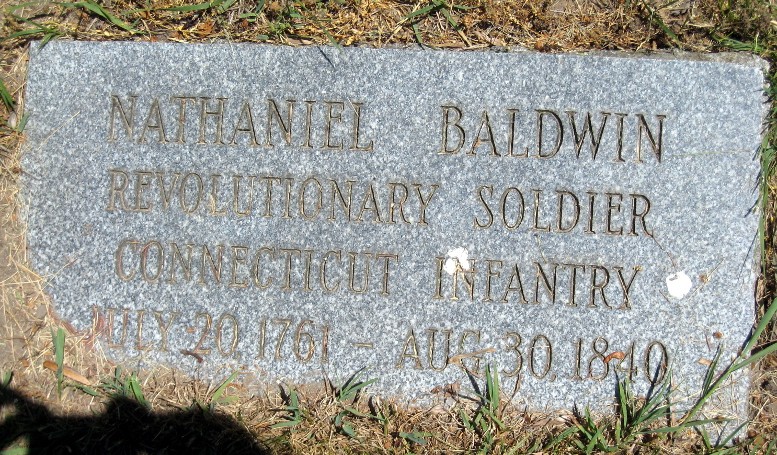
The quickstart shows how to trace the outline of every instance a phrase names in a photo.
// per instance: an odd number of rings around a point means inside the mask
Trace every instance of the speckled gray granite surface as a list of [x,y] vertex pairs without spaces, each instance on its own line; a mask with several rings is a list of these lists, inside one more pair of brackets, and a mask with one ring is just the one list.
[[[631,377],[640,392],[671,368],[679,400],[692,398],[718,345],[729,359],[752,328],[757,263],[757,154],[765,111],[763,63],[755,59],[598,56],[260,46],[53,42],[31,51],[26,103],[29,116],[22,193],[27,204],[29,250],[33,268],[48,278],[57,313],[80,330],[100,332],[100,345],[112,358],[146,366],[161,361],[205,378],[219,379],[238,369],[250,383],[311,382],[326,376],[337,381],[364,367],[366,376],[379,378],[371,392],[423,401],[442,399],[446,384],[469,384],[465,370],[481,377],[487,364],[495,365],[512,400],[538,410],[589,405],[600,409],[612,402],[616,378]],[[715,401],[711,414],[745,417],[748,377],[742,374]]]

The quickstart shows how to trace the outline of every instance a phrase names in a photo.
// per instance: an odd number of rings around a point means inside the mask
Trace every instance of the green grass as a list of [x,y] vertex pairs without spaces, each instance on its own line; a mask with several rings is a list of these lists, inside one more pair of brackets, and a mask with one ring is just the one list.
[[424,40],[418,23],[425,18],[439,13],[444,17],[450,27],[457,32],[467,41],[466,36],[461,33],[459,24],[452,14],[452,11],[466,11],[472,8],[466,6],[455,4],[450,4],[444,0],[431,0],[424,6],[407,14],[404,18],[402,22],[410,25],[416,40],[418,44],[424,44]]
[[[463,426],[466,430],[477,434],[480,439],[480,447],[477,453],[489,453],[494,447],[497,432],[504,430],[505,426],[500,417],[500,412],[501,396],[498,369],[489,364],[485,370],[485,386],[482,390],[476,390],[476,395],[478,399],[478,405],[474,413],[474,416],[470,418],[465,410],[460,409],[460,416]],[[477,384],[474,380],[472,384]]]
[[333,395],[337,402],[340,410],[332,419],[333,424],[338,431],[351,438],[357,438],[357,432],[352,423],[353,419],[363,418],[381,420],[382,416],[363,412],[356,409],[355,405],[365,388],[377,381],[377,379],[368,379],[362,380],[362,370],[359,370],[346,380],[343,385],[334,389]]
[[105,393],[107,396],[115,398],[128,398],[133,400],[150,410],[151,405],[146,398],[136,373],[133,372],[127,375],[119,365],[114,369],[114,375],[104,380],[99,388],[101,392]]
[[14,110],[16,106],[15,100],[13,98],[6,87],[5,83],[0,78],[0,98],[8,111],[10,112]]
[[221,383],[216,388],[210,398],[208,408],[212,413],[218,405],[226,405],[234,403],[238,398],[234,396],[226,395],[227,388],[235,381],[239,374],[236,370]]
[[13,371],[9,371],[5,373],[0,377],[0,386],[5,387],[9,387],[12,381],[13,377]]
[[29,27],[18,30],[3,38],[3,40],[9,40],[21,38],[28,39],[40,39],[42,45],[43,45],[58,37],[63,35],[63,33],[57,29],[37,23],[36,21],[16,15],[12,13],[8,15]]
[[284,412],[289,414],[283,416],[284,420],[280,422],[273,424],[272,428],[276,429],[283,428],[291,429],[302,424],[305,417],[305,415],[300,405],[299,396],[297,391],[291,388],[285,396],[286,406],[281,410]]
[[407,441],[407,442],[421,446],[424,446],[428,444],[428,439],[434,435],[432,433],[426,432],[414,431],[409,433],[405,432],[398,432],[399,437]]
[[[515,441],[502,437],[508,429],[502,418],[504,408],[498,370],[495,366],[487,364],[482,387],[472,378],[478,405],[469,411],[467,407],[458,408],[461,428],[477,437],[477,452],[483,454],[512,449],[512,453],[542,451],[560,451],[585,454],[625,452],[635,447],[649,447],[659,441],[690,430],[697,432],[703,453],[734,453],[730,445],[745,423],[721,435],[710,436],[706,425],[720,423],[720,419],[697,418],[705,406],[735,372],[750,366],[777,350],[777,344],[757,345],[758,340],[777,310],[776,298],[743,347],[739,356],[724,368],[720,369],[721,353],[720,349],[709,366],[701,384],[699,396],[689,410],[678,416],[679,403],[674,402],[671,373],[645,398],[636,397],[628,380],[618,382],[614,417],[594,417],[587,408],[576,415],[577,422],[548,441],[539,437]],[[348,438],[359,439],[360,432],[369,433],[374,422],[384,425],[384,435],[390,419],[380,406],[371,404],[369,413],[357,408],[369,385],[378,379],[364,379],[360,369],[340,385],[331,389],[331,396],[336,405],[336,412],[331,418],[333,428]],[[136,373],[125,374],[121,367],[116,367],[113,376],[103,380],[97,389],[75,387],[89,395],[112,398],[129,398],[147,409],[152,409]],[[286,406],[277,410],[282,420],[272,425],[272,429],[292,431],[308,424],[308,412],[302,408],[299,394],[294,388],[285,393]],[[236,371],[218,384],[210,395],[207,405],[192,403],[204,411],[212,413],[218,406],[236,403],[237,397],[227,395],[228,387],[239,377]],[[426,447],[432,439],[442,440],[445,436],[427,431],[397,431],[396,437],[405,442],[407,449]],[[63,375],[65,334],[60,328],[53,337],[58,396],[67,384]],[[10,384],[13,373],[7,372],[0,380],[4,388]]]
[[57,389],[57,396],[61,399],[64,383],[64,359],[65,337],[65,333],[62,328],[58,328],[56,334],[52,333],[53,347],[54,347],[55,363],[57,367],[56,373]]
[[86,0],[80,2],[72,3],[64,2],[59,4],[65,8],[80,9],[105,21],[125,31],[135,34],[140,33],[134,26],[127,23],[122,20],[105,8],[92,0]]
[[[671,44],[682,48],[683,44],[674,31],[669,25],[667,25],[657,10],[656,7],[646,0],[637,0],[636,3],[640,9],[642,9],[648,21],[660,29],[664,36],[668,39]],[[670,6],[678,2],[677,0],[673,0],[664,4],[663,6]]]
[[214,0],[214,1],[195,4],[164,8],[168,11],[187,12],[195,12],[213,9],[218,13],[225,13],[237,0]]
[[618,382],[616,418],[599,420],[593,418],[587,408],[579,414],[576,427],[565,432],[555,445],[568,438],[584,454],[620,452],[639,443],[646,436],[661,437],[693,430],[699,434],[705,453],[727,453],[731,450],[728,446],[748,422],[743,423],[713,438],[708,431],[708,424],[721,423],[721,419],[696,418],[713,397],[719,393],[731,376],[738,371],[754,365],[764,357],[777,351],[777,343],[773,342],[757,347],[758,341],[777,311],[777,299],[775,299],[735,359],[723,369],[719,368],[722,352],[719,348],[703,378],[698,397],[690,408],[679,417],[674,414],[681,404],[674,402],[671,375],[651,394],[643,400],[636,399],[627,380]]

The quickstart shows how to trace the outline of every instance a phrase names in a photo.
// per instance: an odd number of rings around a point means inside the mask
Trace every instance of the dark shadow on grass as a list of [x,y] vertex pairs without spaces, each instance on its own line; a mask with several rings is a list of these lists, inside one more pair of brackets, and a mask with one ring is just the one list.
[[228,416],[203,410],[196,406],[185,410],[169,412],[153,412],[131,398],[115,397],[108,402],[104,412],[93,416],[73,417],[60,417],[52,414],[44,405],[39,405],[12,388],[0,386],[0,408],[5,412],[6,418],[0,420],[0,451],[14,447],[18,443],[26,440],[29,455],[68,453],[66,454],[190,454],[194,453],[233,454],[270,454],[270,450],[257,442],[249,432]]

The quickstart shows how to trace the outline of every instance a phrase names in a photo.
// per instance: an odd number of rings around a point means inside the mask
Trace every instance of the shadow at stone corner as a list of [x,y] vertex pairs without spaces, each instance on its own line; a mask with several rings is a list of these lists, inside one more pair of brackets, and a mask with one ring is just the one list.
[[203,453],[224,454],[271,454],[271,450],[257,442],[255,437],[227,416],[203,411],[197,407],[181,411],[165,412],[153,412],[132,399],[121,397],[111,399],[103,413],[92,416],[62,417],[54,415],[44,406],[36,403],[13,389],[0,385],[0,409],[5,417],[0,419],[0,452],[11,448],[23,441],[27,442],[27,454],[33,455],[66,453],[71,454],[199,454]]

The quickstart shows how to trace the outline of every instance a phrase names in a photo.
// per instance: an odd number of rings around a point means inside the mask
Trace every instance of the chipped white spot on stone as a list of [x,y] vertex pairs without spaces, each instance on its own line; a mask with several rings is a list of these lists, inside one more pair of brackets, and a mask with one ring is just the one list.
[[689,276],[683,271],[681,271],[670,275],[666,279],[666,283],[670,296],[679,299],[681,299],[686,296],[693,286],[693,284]]
[[443,268],[448,274],[453,275],[456,271],[458,263],[460,266],[463,270],[469,270],[470,266],[468,258],[468,253],[467,249],[463,247],[459,247],[449,251],[447,254],[447,258],[443,267]]

